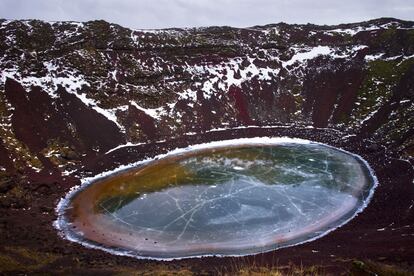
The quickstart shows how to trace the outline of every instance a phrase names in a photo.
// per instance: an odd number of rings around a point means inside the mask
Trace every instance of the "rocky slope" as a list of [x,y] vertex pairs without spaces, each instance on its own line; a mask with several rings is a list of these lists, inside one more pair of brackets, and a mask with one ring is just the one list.
[[[0,20],[0,193],[0,206],[7,208],[41,210],[32,203],[35,194],[50,196],[51,205],[82,177],[143,157],[145,154],[133,150],[134,146],[153,145],[146,152],[155,152],[167,142],[184,137],[208,137],[222,130],[238,130],[258,127],[301,128],[315,136],[325,135],[321,129],[331,132],[347,143],[374,141],[370,150],[374,152],[386,151],[390,156],[413,161],[414,151],[414,23],[390,18],[383,18],[366,22],[333,26],[275,24],[248,28],[215,27],[183,29],[149,30],[132,30],[103,21],[75,22],[12,21]],[[53,218],[53,210],[42,210],[50,215],[49,220]],[[7,218],[3,224],[14,225]],[[115,154],[123,150],[126,155]]]
[[362,23],[334,26],[296,25],[279,24],[248,28],[215,27],[190,29],[148,30],[130,30],[101,20],[84,23],[66,22],[49,23],[40,21],[1,21],[0,34],[1,72],[0,93],[2,170],[28,166],[40,170],[50,162],[68,174],[73,164],[68,161],[93,151],[99,155],[122,144],[155,141],[194,132],[203,132],[213,129],[252,125],[300,125],[337,128],[353,134],[376,138],[406,158],[414,154],[414,117],[413,93],[414,71],[414,23],[392,19],[380,19]]

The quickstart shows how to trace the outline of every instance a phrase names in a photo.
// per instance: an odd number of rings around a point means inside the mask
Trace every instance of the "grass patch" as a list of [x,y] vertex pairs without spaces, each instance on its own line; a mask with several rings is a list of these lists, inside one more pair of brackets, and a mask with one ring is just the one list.
[[37,270],[53,262],[59,258],[59,256],[54,254],[40,252],[26,248],[22,247],[5,247],[3,251],[0,254],[0,273],[16,271],[23,272],[32,272]]
[[361,261],[356,260],[352,262],[352,267],[350,271],[350,275],[367,275],[390,276],[410,276],[414,275],[414,273],[394,266],[380,263],[371,261],[365,261],[363,262]]

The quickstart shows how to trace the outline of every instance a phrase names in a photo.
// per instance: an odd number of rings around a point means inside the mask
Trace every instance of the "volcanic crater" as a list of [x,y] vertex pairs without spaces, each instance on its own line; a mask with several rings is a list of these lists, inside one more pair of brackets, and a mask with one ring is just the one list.
[[[236,273],[240,267],[250,263],[270,270],[276,265],[289,272],[289,267],[302,266],[328,274],[394,271],[408,273],[413,272],[414,258],[414,158],[414,23],[387,17],[371,21],[333,26],[275,24],[245,28],[218,27],[156,30],[132,30],[103,21],[77,22],[57,22],[0,20],[1,83],[0,92],[0,273],[131,273],[135,271],[206,273]],[[310,149],[301,144],[242,146],[203,150],[176,156],[167,154],[173,150],[237,139],[270,140],[276,137],[298,138],[309,141]],[[326,158],[318,159],[313,155],[320,150],[342,155],[331,160],[335,166],[318,174]],[[287,163],[296,158],[285,156],[289,149],[307,158],[283,169],[273,160],[284,156]],[[330,217],[322,228],[314,229],[304,220],[296,220],[303,213],[308,219]],[[294,228],[273,235],[273,230],[283,228],[277,221],[298,226],[299,236],[286,237]],[[127,257],[131,255],[165,259],[208,255],[208,257],[161,262]],[[102,238],[104,232],[94,233],[89,227],[98,221],[117,235]],[[233,189],[241,191],[241,197],[219,203],[213,208],[207,204],[232,193]],[[153,213],[126,217],[141,209],[159,211],[157,219],[149,220]],[[167,226],[165,234],[152,236],[148,229],[158,229]],[[146,181],[131,176],[150,170]],[[190,202],[189,209],[196,207],[197,213],[186,212],[183,202]],[[219,229],[225,231],[216,237],[205,230]],[[248,165],[251,159],[272,165]],[[166,252],[160,249],[179,247],[183,250]],[[214,255],[249,255],[245,257],[218,257]],[[259,230],[261,240],[248,234]],[[247,226],[245,233],[241,232],[238,222]],[[315,203],[329,206],[329,210],[317,207]],[[131,248],[130,243],[140,244],[140,249]],[[166,153],[166,157],[143,163]],[[321,177],[312,185],[314,175]],[[165,246],[175,240],[175,247]],[[110,220],[114,215],[123,221]],[[197,198],[205,204],[197,206]],[[193,214],[193,221],[185,216]]]

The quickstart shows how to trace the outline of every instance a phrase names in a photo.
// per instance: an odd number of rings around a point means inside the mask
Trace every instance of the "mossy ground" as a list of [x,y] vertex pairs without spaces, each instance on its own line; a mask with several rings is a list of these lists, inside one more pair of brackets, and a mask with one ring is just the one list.
[[369,62],[367,65],[365,78],[358,92],[358,97],[356,102],[356,106],[352,114],[351,119],[352,125],[357,125],[372,112],[376,110],[385,103],[390,100],[393,95],[394,90],[401,78],[410,66],[414,64],[414,58],[413,58],[402,61],[396,60],[377,60]]

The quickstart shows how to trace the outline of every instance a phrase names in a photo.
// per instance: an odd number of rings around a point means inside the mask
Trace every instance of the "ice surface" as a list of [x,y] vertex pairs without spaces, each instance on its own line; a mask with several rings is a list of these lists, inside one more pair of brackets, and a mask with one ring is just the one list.
[[127,251],[136,256],[156,258],[176,258],[209,255],[239,255],[252,254],[298,243],[315,238],[349,220],[365,203],[374,183],[365,164],[354,156],[327,146],[317,144],[292,143],[276,146],[260,145],[217,148],[185,153],[155,161],[137,169],[106,178],[83,189],[72,198],[65,215],[67,224],[66,233],[81,240],[121,252]]

